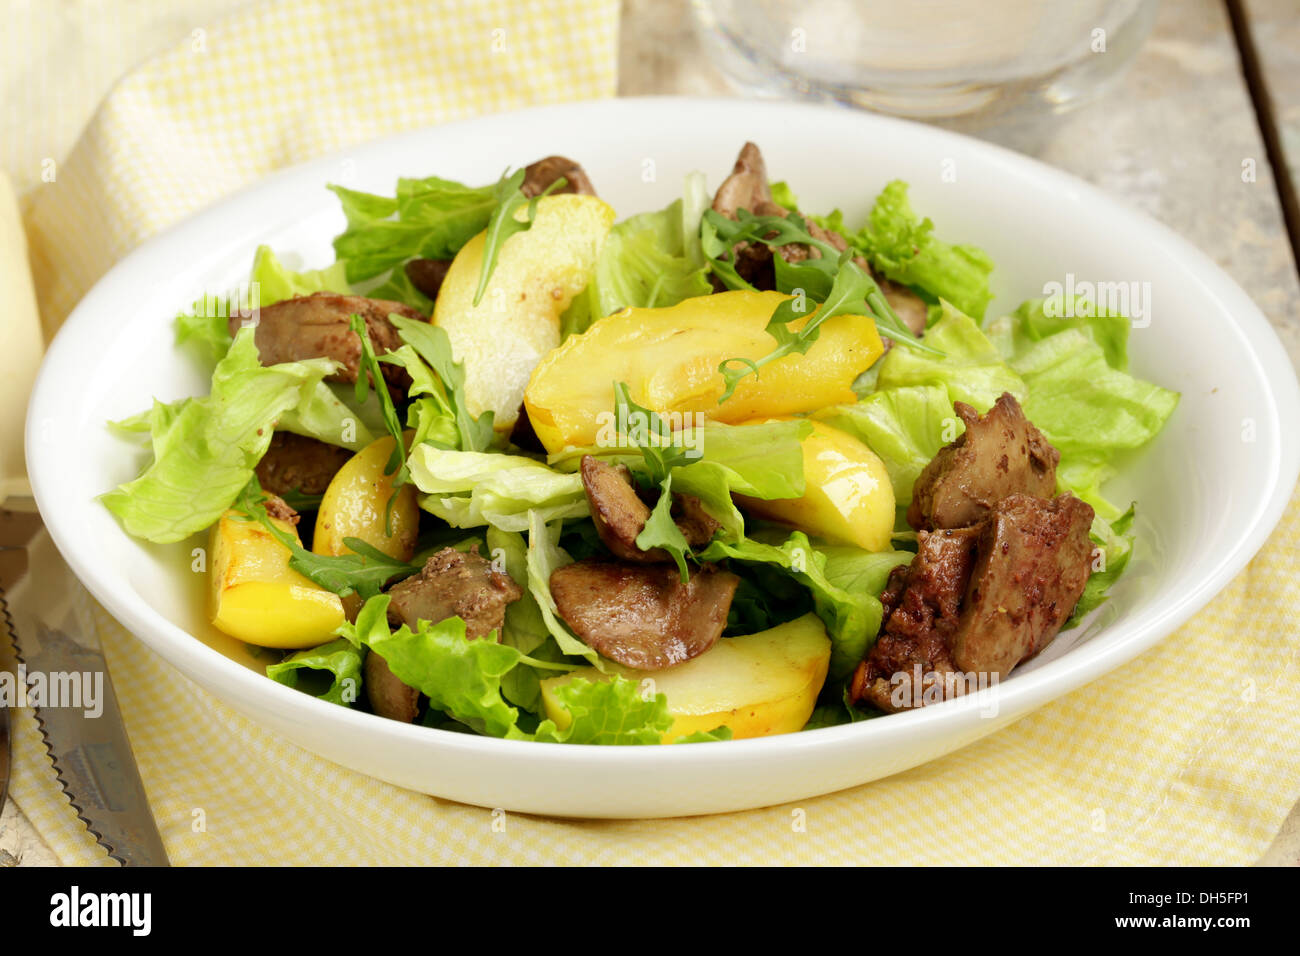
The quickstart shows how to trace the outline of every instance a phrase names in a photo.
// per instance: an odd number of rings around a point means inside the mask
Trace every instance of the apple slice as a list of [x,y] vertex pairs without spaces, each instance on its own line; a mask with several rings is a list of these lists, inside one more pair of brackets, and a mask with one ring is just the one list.
[[[609,672],[644,683],[645,691],[666,694],[668,709],[675,721],[662,739],[665,744],[695,732],[712,730],[724,725],[730,728],[734,739],[798,732],[808,721],[827,674],[831,647],[822,621],[811,613],[760,633],[721,640],[710,650],[695,659],[663,670],[645,673],[610,663]],[[570,715],[556,697],[556,689],[579,677],[594,681],[609,678],[591,666],[540,682],[545,713],[561,730],[570,724]]]
[[736,495],[737,503],[748,512],[777,521],[836,543],[852,545],[870,551],[889,551],[896,515],[896,502],[888,472],[880,458],[867,446],[854,436],[819,421],[812,421],[813,433],[802,443],[806,492],[800,498],[763,500]]
[[[485,232],[471,239],[454,258],[437,297],[432,322],[447,331],[455,359],[464,365],[466,400],[472,415],[492,410],[497,431],[509,431],[516,422],[530,375],[541,359],[560,343],[560,316],[589,282],[601,246],[616,216],[612,207],[594,196],[560,195],[540,198],[532,227],[509,238],[501,247],[491,279],[478,305],[473,304],[483,260]],[[516,213],[519,220],[526,216],[526,208]]]

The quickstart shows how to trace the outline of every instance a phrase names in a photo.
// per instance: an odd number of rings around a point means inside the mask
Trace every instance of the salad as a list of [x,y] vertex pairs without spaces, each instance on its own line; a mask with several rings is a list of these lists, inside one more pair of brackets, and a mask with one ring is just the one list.
[[157,544],[199,538],[194,568],[207,575],[214,627],[267,653],[267,677],[335,704],[441,729],[537,742],[611,744],[702,742],[785,733],[878,717],[970,693],[1004,677],[1103,601],[1132,554],[1134,504],[1116,505],[1101,494],[1124,454],[1151,441],[1174,411],[1178,395],[1127,373],[1128,320],[1081,298],[1031,298],[1009,315],[989,316],[991,260],[979,247],[942,241],[911,206],[904,181],[885,184],[864,223],[803,211],[790,185],[770,182],[759,148],[748,142],[714,194],[696,172],[668,207],[619,220],[578,163],[554,155],[479,186],[434,177],[399,180],[392,196],[331,186],[347,218],[329,267],[295,271],[265,246],[256,251],[248,285],[227,296],[205,295],[175,320],[177,347],[212,372],[209,395],[163,403],[111,427],[143,448],[142,473],[101,498],[129,534]]

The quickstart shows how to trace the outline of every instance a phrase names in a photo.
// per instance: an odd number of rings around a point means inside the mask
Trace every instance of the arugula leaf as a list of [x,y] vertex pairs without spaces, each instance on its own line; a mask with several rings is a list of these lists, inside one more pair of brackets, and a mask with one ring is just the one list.
[[[486,230],[479,281],[472,302],[475,307],[480,304],[495,267],[501,249],[510,237],[531,228],[540,198],[563,186],[567,182],[562,176],[554,181],[540,194],[531,198],[525,197],[520,188],[526,176],[526,170],[521,168],[509,176],[503,176],[496,186],[494,194],[496,206],[491,215]],[[516,218],[516,211],[527,205],[526,217],[522,220]]]
[[[442,384],[429,367],[409,344],[403,344],[398,348],[378,357],[378,361],[403,367],[413,381],[407,393],[411,400],[407,410],[407,426],[416,430],[411,444],[412,449],[427,441],[441,448],[456,449],[460,439],[451,403]],[[409,480],[408,462],[404,461],[399,473],[401,484]]]
[[[732,255],[739,242],[761,242],[773,247],[799,242],[819,251],[820,259],[810,258],[798,266],[782,265],[782,281],[790,292],[802,290],[805,295],[786,300],[777,307],[765,330],[777,341],[777,348],[758,361],[741,357],[728,359],[718,366],[727,386],[718,404],[730,399],[741,380],[751,374],[758,375],[762,366],[796,352],[805,354],[820,335],[819,326],[827,319],[844,313],[873,317],[879,333],[912,350],[942,356],[942,352],[918,340],[892,310],[875,280],[853,261],[852,249],[841,253],[830,244],[813,236],[802,216],[792,211],[788,216],[755,216],[742,209],[734,221],[710,209],[703,217],[708,229],[702,233],[704,248],[716,273],[732,288],[753,288],[736,274],[733,265],[721,257],[724,252]],[[807,299],[821,298],[822,304],[797,332],[789,326],[804,317]]]
[[291,552],[289,566],[318,585],[341,596],[356,593],[364,600],[378,595],[388,583],[396,578],[409,576],[420,571],[418,566],[392,558],[361,539],[346,537],[342,542],[354,553],[334,556],[318,555],[303,548],[293,535],[284,531],[272,522],[263,503],[265,499],[257,479],[253,477],[240,494],[236,507],[251,519],[258,521]]
[[393,314],[390,319],[403,342],[411,346],[423,361],[436,373],[446,393],[459,435],[459,450],[476,452],[488,450],[494,438],[493,413],[489,410],[475,417],[470,413],[465,397],[465,376],[463,366],[455,361],[449,338],[443,329],[430,323],[417,321]]
[[392,482],[394,494],[406,478],[402,473],[405,448],[403,429],[374,351],[365,321],[358,315],[353,315],[350,320],[350,329],[360,338],[362,353],[355,389],[355,400],[362,405],[366,400],[372,379],[381,408],[386,428],[394,440],[394,447],[385,468],[385,475],[397,475]]
[[671,515],[672,503],[672,474],[662,480],[660,496],[650,516],[635,540],[637,547],[643,551],[649,551],[660,547],[670,554],[676,563],[683,583],[689,580],[689,572],[685,557],[690,551],[689,543]]
[[[676,441],[671,426],[652,410],[638,404],[632,399],[627,384],[620,382],[614,382],[615,404],[615,420],[620,428],[626,425],[634,426],[623,431],[622,435],[629,446],[639,448],[653,484],[661,484],[667,477],[672,468],[689,462],[698,458],[698,452],[693,454],[683,443]],[[644,433],[645,441],[637,440]]]
[[765,329],[777,342],[777,348],[757,361],[744,358],[730,358],[718,366],[727,386],[718,404],[730,399],[742,379],[750,374],[758,375],[762,366],[793,353],[806,353],[819,337],[821,324],[831,317],[842,314],[865,315],[874,314],[877,327],[896,342],[907,342],[914,350],[940,355],[939,350],[916,340],[892,311],[874,280],[851,260],[851,254],[846,252],[839,258],[837,271],[825,300],[798,331],[793,331],[789,325],[804,317],[800,310],[807,307],[799,297],[784,300],[777,308]]

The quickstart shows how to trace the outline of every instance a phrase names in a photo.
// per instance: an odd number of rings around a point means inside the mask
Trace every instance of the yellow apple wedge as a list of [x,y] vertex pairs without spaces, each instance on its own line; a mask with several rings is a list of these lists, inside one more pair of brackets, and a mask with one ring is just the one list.
[[[485,232],[470,240],[454,258],[437,296],[432,321],[447,332],[455,359],[465,367],[465,399],[472,415],[492,410],[496,429],[509,432],[516,421],[529,377],[540,359],[560,343],[560,317],[575,296],[586,287],[616,213],[610,206],[594,196],[560,195],[540,198],[532,227],[507,239],[500,249],[493,274],[477,306],[474,302],[484,255]],[[519,220],[526,216],[526,208],[516,213]]]
[[813,433],[802,442],[804,464],[805,494],[799,498],[764,500],[736,495],[737,503],[747,512],[783,523],[835,543],[852,545],[870,551],[889,550],[896,517],[895,498],[887,470],[879,457],[857,438],[822,422],[812,421]]
[[414,553],[418,530],[419,512],[415,487],[409,483],[398,490],[392,509],[390,526],[388,522],[388,502],[393,493],[392,480],[384,471],[394,446],[394,438],[384,435],[351,457],[333,477],[322,498],[314,531],[312,549],[316,554],[335,555],[350,553],[343,539],[350,537],[362,540],[388,555],[408,562]]
[[[213,624],[221,631],[247,643],[267,647],[298,649],[313,647],[330,640],[334,630],[345,622],[342,600],[289,567],[291,551],[258,521],[248,519],[242,512],[228,510],[211,531],[211,589]],[[273,518],[276,527],[298,538],[296,528],[288,522]]]
[[[726,386],[717,366],[733,357],[759,361],[777,346],[766,327],[778,305],[788,297],[776,292],[732,291],[688,299],[666,309],[629,308],[598,320],[583,334],[571,336],[537,366],[526,389],[526,408],[535,433],[549,452],[595,444],[601,421],[614,407],[613,382],[627,383],[632,400],[658,413],[701,413],[710,420],[733,424],[754,419],[783,416],[853,401],[852,381],[884,352],[871,317],[835,315],[820,325],[819,337],[806,354],[792,353],[763,367],[759,375],[744,377],[729,400],[718,403]],[[790,328],[801,329],[807,320],[798,320]]]
[[[653,681],[645,689],[664,694],[674,722],[662,739],[665,744],[696,732],[712,730],[724,725],[730,728],[734,739],[789,733],[801,730],[810,717],[826,676],[832,647],[820,619],[811,614],[756,634],[723,639],[707,652],[690,661],[662,670],[644,673],[610,663],[610,672],[638,682]],[[577,677],[595,681],[609,678],[594,668],[582,668],[565,675],[541,681],[545,714],[562,730],[570,724],[570,716],[555,691]]]

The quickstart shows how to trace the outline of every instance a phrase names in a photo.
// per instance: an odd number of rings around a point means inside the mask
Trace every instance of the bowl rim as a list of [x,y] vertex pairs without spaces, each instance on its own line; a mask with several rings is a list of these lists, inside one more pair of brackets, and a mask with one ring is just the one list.
[[130,589],[118,592],[77,544],[73,522],[55,505],[49,476],[58,464],[54,444],[36,440],[40,421],[56,418],[64,369],[75,367],[74,354],[126,278],[154,260],[160,250],[188,232],[200,232],[234,206],[274,194],[280,186],[351,159],[360,160],[437,133],[467,136],[524,114],[561,117],[576,113],[587,121],[603,112],[717,109],[802,118],[818,114],[906,132],[960,150],[982,153],[1010,177],[1031,175],[1112,215],[1118,225],[1139,227],[1197,277],[1214,307],[1229,317],[1255,363],[1250,373],[1265,386],[1270,412],[1279,422],[1300,421],[1300,389],[1294,368],[1273,327],[1241,287],[1201,251],[1171,229],[1069,173],[998,145],[916,122],[823,104],[719,97],[648,96],[578,101],[520,108],[380,137],[287,167],[235,191],[145,240],[110,268],[75,307],[48,348],[31,395],[26,428],[27,465],[35,500],[56,547],[91,594],[134,636],[187,676],[203,670],[227,706],[230,693],[250,689],[289,721],[318,724],[323,721],[358,732],[497,757],[562,759],[583,764],[593,760],[622,767],[713,764],[789,752],[792,748],[827,747],[959,727],[991,702],[1004,714],[1020,715],[1114,670],[1167,636],[1213,599],[1262,547],[1284,514],[1300,471],[1300,442],[1274,441],[1249,525],[1196,584],[1163,603],[1152,619],[1121,631],[1118,640],[1101,640],[1123,622],[1114,622],[1101,633],[1030,672],[1014,674],[990,689],[991,698],[971,695],[895,715],[785,735],[718,742],[706,747],[640,747],[573,744],[547,749],[532,742],[486,737],[397,722],[323,701],[283,685],[232,660],[166,618]]

